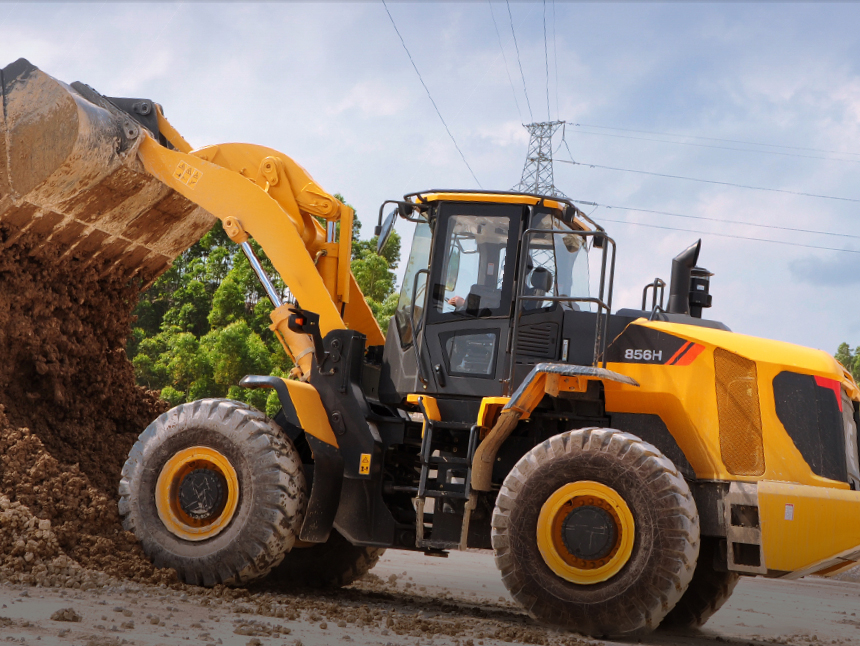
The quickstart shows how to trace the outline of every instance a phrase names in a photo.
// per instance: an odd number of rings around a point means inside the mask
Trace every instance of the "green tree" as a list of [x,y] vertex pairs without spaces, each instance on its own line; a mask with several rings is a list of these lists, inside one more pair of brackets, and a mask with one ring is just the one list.
[[860,385],[860,346],[856,347],[853,353],[848,343],[842,343],[836,352],[835,357],[852,375],[855,381]]
[[[126,347],[139,384],[161,392],[162,397],[173,405],[206,397],[226,397],[244,401],[273,416],[280,407],[275,391],[245,389],[236,385],[245,374],[270,374],[286,378],[293,364],[270,329],[272,305],[240,248],[229,240],[218,222],[201,240],[176,259],[173,264],[141,297],[135,311],[136,321]],[[351,267],[373,313],[385,330],[396,304],[394,271],[399,261],[401,239],[394,233],[381,254],[376,254],[376,239],[360,240],[361,222],[355,221]],[[277,290],[286,294],[286,286],[256,241],[250,241]]]
[[[385,334],[390,319],[393,315],[397,304],[395,271],[399,263],[401,251],[401,238],[397,232],[393,231],[381,252],[377,254],[378,237],[374,236],[364,240],[360,239],[361,222],[356,219],[353,233],[351,270],[373,314]],[[343,201],[342,196],[336,196]]]

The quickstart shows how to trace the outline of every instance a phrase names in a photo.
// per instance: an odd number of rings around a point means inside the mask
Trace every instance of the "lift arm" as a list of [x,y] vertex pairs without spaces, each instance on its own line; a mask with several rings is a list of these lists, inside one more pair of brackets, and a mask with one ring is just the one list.
[[[301,307],[319,314],[321,334],[349,327],[368,336],[368,345],[384,344],[384,338],[350,270],[354,211],[320,188],[304,169],[287,156],[268,148],[247,144],[211,146],[187,153],[168,149],[147,136],[140,146],[139,155],[147,172],[221,220],[232,241],[242,244],[250,236],[259,243]],[[301,355],[312,347],[307,336],[291,331],[287,326],[288,304],[277,304],[272,316],[273,327],[305,375],[310,367],[310,354]],[[317,218],[323,219],[328,225],[324,228]],[[335,240],[334,232],[339,228],[339,238]]]

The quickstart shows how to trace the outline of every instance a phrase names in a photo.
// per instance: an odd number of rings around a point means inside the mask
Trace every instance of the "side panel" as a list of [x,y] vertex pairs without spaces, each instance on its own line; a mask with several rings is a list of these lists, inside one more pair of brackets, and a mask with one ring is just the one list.
[[840,561],[860,560],[860,492],[840,490],[761,480],[758,484],[758,496],[765,562],[769,570],[792,572],[792,578],[838,565]]
[[[633,413],[657,415],[662,418],[700,480],[777,480],[821,487],[848,488],[847,482],[829,479],[815,473],[789,435],[778,417],[773,382],[782,371],[790,370],[842,382],[843,374],[837,363],[824,352],[714,329],[640,319],[630,325],[607,349],[608,369],[634,378],[641,385],[637,389],[615,381],[606,384],[606,409],[608,413]],[[739,458],[736,450],[742,442],[761,454],[749,463]],[[740,370],[745,366],[754,364],[755,370]],[[717,363],[724,364],[718,376]],[[726,366],[738,368],[733,374]]]
[[773,383],[776,400],[776,411],[780,420],[814,472],[823,477],[839,480],[847,480],[847,467],[845,445],[842,429],[842,391],[835,392],[832,386],[839,388],[839,383],[834,381],[824,381],[813,376],[790,371],[783,371],[776,376]]

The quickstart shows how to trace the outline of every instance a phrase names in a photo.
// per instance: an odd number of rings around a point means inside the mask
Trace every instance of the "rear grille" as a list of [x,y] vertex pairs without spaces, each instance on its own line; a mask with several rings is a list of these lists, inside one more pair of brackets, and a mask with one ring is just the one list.
[[714,352],[721,457],[728,471],[733,474],[751,476],[764,474],[765,468],[761,419],[756,367],[754,362],[718,347]]
[[558,339],[558,324],[553,322],[545,322],[522,327],[518,330],[516,351],[518,355],[525,355],[542,358],[555,359],[557,355]]

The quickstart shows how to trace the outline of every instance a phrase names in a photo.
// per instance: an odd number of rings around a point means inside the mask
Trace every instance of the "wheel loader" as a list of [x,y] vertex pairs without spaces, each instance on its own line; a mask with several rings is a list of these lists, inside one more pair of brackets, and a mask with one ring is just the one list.
[[[289,378],[248,374],[240,386],[275,390],[282,409],[273,419],[237,400],[207,399],[179,405],[150,423],[130,452],[119,485],[119,511],[151,560],[196,585],[241,585],[266,576],[288,585],[345,586],[373,566],[384,549],[394,548],[443,557],[448,550],[489,549],[513,598],[540,622],[591,635],[636,635],[663,624],[700,626],[727,600],[740,576],[794,577],[835,574],[860,562],[860,475],[857,440],[859,389],[847,371],[823,351],[733,333],[725,324],[702,317],[711,302],[709,271],[698,265],[700,241],[673,258],[669,284],[657,278],[645,287],[639,308],[612,310],[616,242],[568,199],[526,193],[439,189],[411,193],[381,205],[376,233],[381,249],[399,219],[415,228],[395,314],[383,335],[350,272],[353,211],[323,189],[290,157],[264,146],[232,143],[191,148],[151,99],[108,97],[81,83],[63,84],[22,59],[3,68],[0,186],[0,242],[33,231],[70,258],[85,258],[147,286],[218,220],[246,255],[274,306],[271,328],[296,365]],[[255,253],[251,238],[262,248],[289,290],[278,290]]]

